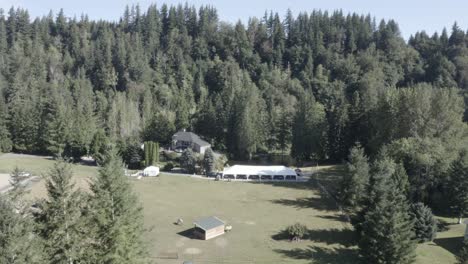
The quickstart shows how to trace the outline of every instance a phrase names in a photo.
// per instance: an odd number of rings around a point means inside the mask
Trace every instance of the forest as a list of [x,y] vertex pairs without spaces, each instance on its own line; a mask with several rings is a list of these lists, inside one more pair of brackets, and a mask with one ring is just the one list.
[[[432,36],[419,31],[406,42],[401,36],[396,22],[391,20],[378,22],[370,16],[315,11],[293,15],[289,10],[282,19],[279,14],[266,12],[262,18],[250,18],[246,26],[240,22],[234,25],[220,21],[214,7],[151,5],[145,13],[137,6],[127,7],[119,22],[91,21],[85,16],[67,19],[63,11],[33,20],[25,9],[11,9],[0,16],[0,145],[3,152],[35,153],[78,158],[84,155],[97,155],[110,142],[118,145],[122,153],[135,151],[135,147],[148,140],[167,145],[173,132],[182,129],[194,131],[213,144],[214,149],[227,153],[230,158],[247,160],[257,153],[288,152],[299,161],[314,160],[340,161],[346,158],[351,147],[360,142],[368,154],[375,155],[383,145],[392,144],[407,153],[421,149],[428,149],[447,160],[452,160],[465,137],[468,112],[465,104],[468,86],[468,36],[455,23],[450,34],[445,30]],[[402,143],[412,149],[401,149]]]

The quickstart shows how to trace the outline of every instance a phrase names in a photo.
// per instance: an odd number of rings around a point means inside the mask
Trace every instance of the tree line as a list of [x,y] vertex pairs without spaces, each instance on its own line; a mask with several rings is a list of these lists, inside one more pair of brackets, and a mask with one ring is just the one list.
[[145,141],[158,142],[162,145],[169,143],[171,134],[180,129],[189,129],[201,135],[217,149],[236,159],[250,159],[256,154],[276,152],[291,153],[299,162],[312,159],[338,161],[346,159],[349,148],[359,141],[370,155],[375,155],[382,145],[408,137],[431,141],[436,138],[445,149],[448,135],[452,139],[463,134],[463,120],[467,120],[466,108],[468,37],[455,23],[450,34],[445,30],[432,36],[420,31],[405,42],[401,36],[396,21],[377,21],[370,16],[321,11],[303,12],[295,16],[289,11],[283,16],[270,12],[260,18],[252,17],[245,25],[240,22],[231,24],[220,21],[216,9],[210,6],[195,7],[187,5],[163,6],[152,5],[144,12],[137,6],[127,7],[118,22],[92,21],[86,16],[67,18],[63,11],[38,18],[31,19],[27,11],[19,8],[0,13],[0,145],[3,152],[10,151],[45,154],[75,158],[90,154],[98,159],[110,142],[117,145],[122,155],[134,150]]

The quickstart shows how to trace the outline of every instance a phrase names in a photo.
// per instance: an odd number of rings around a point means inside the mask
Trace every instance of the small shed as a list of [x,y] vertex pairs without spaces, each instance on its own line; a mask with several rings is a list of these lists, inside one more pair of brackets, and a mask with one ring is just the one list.
[[206,240],[216,237],[225,233],[225,223],[221,220],[215,216],[210,216],[212,217],[208,217],[200,219],[194,222],[195,227],[194,230],[194,234],[201,239]]
[[159,167],[151,166],[148,167],[143,170],[143,175],[149,177],[154,177],[159,175]]

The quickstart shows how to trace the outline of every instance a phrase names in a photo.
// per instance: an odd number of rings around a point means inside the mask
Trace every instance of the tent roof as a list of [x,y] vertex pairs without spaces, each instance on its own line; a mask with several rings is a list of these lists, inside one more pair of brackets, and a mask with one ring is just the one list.
[[261,166],[241,165],[236,165],[226,168],[224,168],[223,174],[226,175],[226,174],[233,175],[273,175],[271,176],[280,175],[286,176],[290,175],[297,176],[296,172],[292,169],[284,166]]
[[145,171],[149,171],[158,170],[159,172],[159,168],[155,166],[150,166],[148,167],[147,167],[143,170]]
[[212,216],[204,218],[198,220],[194,222],[194,225],[206,231],[220,226],[224,225],[225,223],[215,216]]

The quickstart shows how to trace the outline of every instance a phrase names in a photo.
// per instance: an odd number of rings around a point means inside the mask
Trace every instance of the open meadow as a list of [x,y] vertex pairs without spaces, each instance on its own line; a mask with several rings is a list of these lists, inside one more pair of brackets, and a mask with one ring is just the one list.
[[[187,177],[162,174],[161,177],[131,181],[142,203],[147,231],[145,236],[153,263],[181,263],[185,260],[194,260],[195,264],[204,263],[239,263],[357,263],[357,250],[351,225],[344,221],[333,199],[321,192],[315,179],[309,183],[266,183],[220,182],[196,179]],[[461,242],[465,225],[447,225],[434,242],[419,245],[417,251],[417,263],[455,263],[454,254]],[[25,155],[5,154],[0,156],[0,173],[10,172],[16,165],[36,175],[44,173],[54,162],[48,158]],[[190,229],[195,219],[215,215],[233,227],[232,231],[216,238],[206,241],[192,239]],[[338,166],[319,167],[317,178],[328,189],[337,188],[336,182],[343,170]],[[290,242],[284,236],[283,230],[288,226],[297,222],[307,225],[308,237],[300,242]],[[91,166],[73,165],[77,186],[86,188],[87,178],[96,175],[98,168]],[[30,195],[37,198],[45,195],[43,180],[32,186]],[[182,226],[173,224],[179,217],[185,221]],[[455,219],[445,219],[448,223],[454,223]]]

